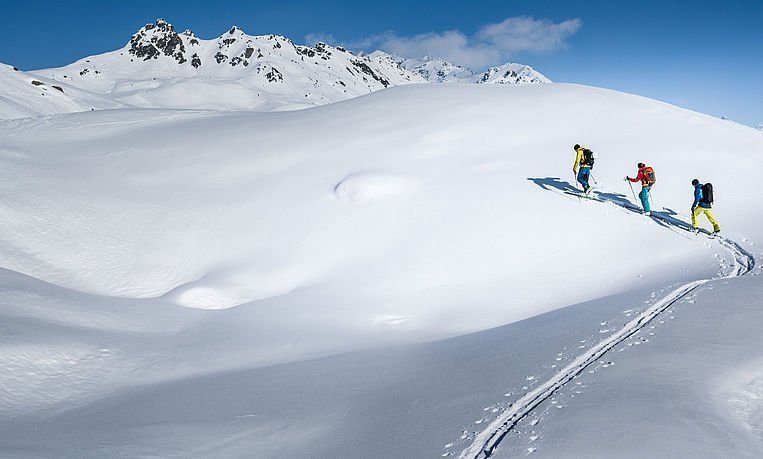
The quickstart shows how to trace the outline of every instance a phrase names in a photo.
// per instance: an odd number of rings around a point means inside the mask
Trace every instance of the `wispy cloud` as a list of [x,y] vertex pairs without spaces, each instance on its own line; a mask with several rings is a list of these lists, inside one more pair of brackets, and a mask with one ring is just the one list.
[[319,32],[317,33],[310,33],[305,36],[305,44],[313,47],[316,43],[321,42],[328,44],[333,45],[337,44],[337,41],[332,34]]
[[434,32],[409,36],[400,36],[393,32],[387,32],[344,44],[347,48],[369,50],[378,49],[409,58],[420,58],[426,56],[440,57],[449,61],[477,69],[505,62],[518,53],[535,52],[546,52],[564,48],[567,39],[576,33],[582,25],[582,19],[571,19],[557,23],[547,19],[537,19],[527,16],[509,17],[499,23],[483,25],[474,35],[467,35],[457,30]]

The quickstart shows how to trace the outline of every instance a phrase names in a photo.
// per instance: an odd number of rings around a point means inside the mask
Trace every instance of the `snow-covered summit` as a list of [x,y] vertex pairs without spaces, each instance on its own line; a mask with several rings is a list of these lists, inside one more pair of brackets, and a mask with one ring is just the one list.
[[376,51],[370,55],[378,59],[385,58],[397,63],[400,67],[418,75],[431,83],[449,83],[453,82],[462,83],[489,84],[534,84],[551,83],[552,81],[536,70],[529,66],[516,63],[506,63],[497,67],[492,67],[483,73],[475,72],[468,68],[447,61],[441,58],[429,56],[419,59],[405,58],[385,53],[381,51]]
[[502,84],[534,84],[551,83],[551,80],[546,77],[529,66],[515,63],[507,63],[497,67],[492,67],[478,77],[475,83]]
[[435,58],[427,56],[422,59],[412,59],[396,58],[400,66],[419,75],[428,81],[435,83],[460,82],[471,82],[475,74],[470,69],[444,60],[440,58]]

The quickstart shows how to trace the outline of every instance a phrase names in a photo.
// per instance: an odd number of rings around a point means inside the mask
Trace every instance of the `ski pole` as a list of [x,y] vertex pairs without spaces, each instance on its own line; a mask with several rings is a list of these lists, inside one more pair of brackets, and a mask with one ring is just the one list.
[[591,178],[596,185],[598,185],[598,183],[594,176],[593,175],[591,171],[590,176]]
[[[573,172],[573,183],[575,183],[574,188],[576,192],[578,191],[577,186],[577,177],[574,171]],[[579,195],[578,196],[579,204],[581,201],[581,199]]]
[[639,201],[636,197],[635,193],[633,189],[632,183],[628,179],[628,183],[631,190],[632,194],[634,198],[634,202],[638,203]]

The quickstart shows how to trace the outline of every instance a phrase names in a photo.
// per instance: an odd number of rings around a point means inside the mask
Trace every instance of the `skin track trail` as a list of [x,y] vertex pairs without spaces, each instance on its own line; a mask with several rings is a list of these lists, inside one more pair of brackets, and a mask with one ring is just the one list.
[[[576,359],[545,382],[519,399],[475,437],[471,445],[461,452],[460,459],[476,459],[489,458],[506,435],[515,427],[517,423],[540,404],[560,389],[617,345],[636,333],[676,302],[712,279],[701,279],[684,284],[675,289],[639,315],[614,334],[603,340]],[[707,236],[715,240],[733,255],[734,263],[720,278],[738,277],[749,273],[755,266],[755,258],[734,241],[723,237]],[[665,216],[653,213],[652,218],[662,226],[674,231],[678,229],[687,232],[691,232],[691,226],[669,215]],[[603,198],[598,201],[606,203],[610,203],[631,212],[640,212],[640,208],[624,202]],[[553,186],[546,190],[565,192],[566,190]]]

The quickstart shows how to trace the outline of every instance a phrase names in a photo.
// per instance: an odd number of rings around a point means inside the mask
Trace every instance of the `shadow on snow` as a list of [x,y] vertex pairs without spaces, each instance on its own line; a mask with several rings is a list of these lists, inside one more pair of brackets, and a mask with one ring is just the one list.
[[[526,178],[544,190],[560,193],[571,196],[581,197],[580,190],[568,182],[556,177],[532,178]],[[665,227],[673,227],[682,229],[688,231],[693,231],[691,224],[678,218],[678,213],[670,208],[663,207],[662,211],[652,211],[652,218],[658,224]],[[629,211],[640,214],[642,213],[642,208],[628,199],[626,195],[620,193],[610,192],[600,192],[598,191],[593,194],[592,199],[604,202],[608,202]]]

